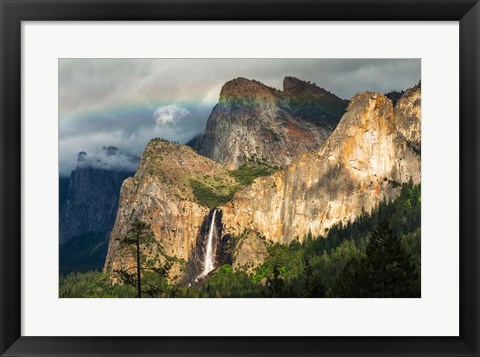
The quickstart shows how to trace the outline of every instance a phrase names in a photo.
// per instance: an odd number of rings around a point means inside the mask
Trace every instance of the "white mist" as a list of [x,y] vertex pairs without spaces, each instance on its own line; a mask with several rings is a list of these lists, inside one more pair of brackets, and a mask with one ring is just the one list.
[[199,277],[201,277],[205,276],[211,271],[214,269],[214,261],[213,240],[213,235],[214,231],[215,223],[216,210],[214,210],[213,215],[211,222],[208,238],[206,250],[204,264],[204,269],[202,273],[201,273]]

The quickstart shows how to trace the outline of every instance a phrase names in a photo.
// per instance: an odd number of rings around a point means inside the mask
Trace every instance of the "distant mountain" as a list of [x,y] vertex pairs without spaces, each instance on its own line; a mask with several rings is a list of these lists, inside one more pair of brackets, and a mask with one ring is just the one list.
[[249,161],[258,161],[273,167],[285,167],[304,153],[319,148],[331,134],[344,112],[348,102],[313,84],[291,77],[285,77],[282,91],[269,87],[257,81],[243,78],[236,78],[224,84],[221,91],[219,101],[212,111],[206,126],[205,133],[187,144],[201,154],[218,162],[228,169],[234,169]]
[[74,169],[69,178],[60,178],[59,182],[60,198],[59,226],[60,248],[60,272],[67,272],[101,268],[107,251],[108,236],[116,217],[120,188],[124,180],[128,177],[133,176],[134,172],[121,172],[84,166]]
[[63,207],[68,197],[68,190],[70,181],[70,177],[60,177],[59,182],[59,201],[60,213],[63,209]]
[[99,232],[108,229],[113,224],[115,217],[118,204],[118,197],[121,185],[124,179],[133,175],[133,172],[119,172],[88,167],[74,169],[70,176],[69,184],[67,194],[62,211],[60,213],[60,242],[64,243],[81,234],[89,232]]

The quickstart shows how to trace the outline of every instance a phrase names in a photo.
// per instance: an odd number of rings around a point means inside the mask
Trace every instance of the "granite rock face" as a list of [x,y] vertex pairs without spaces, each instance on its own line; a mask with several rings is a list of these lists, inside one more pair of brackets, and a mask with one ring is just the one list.
[[115,223],[110,236],[109,246],[104,271],[110,273],[113,281],[117,281],[113,271],[135,266],[133,258],[125,249],[121,249],[120,242],[126,235],[131,225],[131,219],[132,215],[151,225],[153,235],[161,248],[163,252],[158,252],[154,246],[148,247],[144,253],[148,256],[155,257],[160,253],[159,263],[165,262],[166,257],[175,258],[176,262],[170,272],[170,279],[174,281],[180,279],[186,269],[186,263],[195,248],[197,236],[211,209],[196,203],[191,184],[191,180],[196,180],[210,186],[216,193],[221,193],[229,187],[237,185],[235,181],[219,164],[197,154],[189,147],[168,142],[163,140],[153,139],[147,146],[143,154],[138,170],[133,178],[127,179],[122,186],[118,211]]
[[219,102],[214,108],[207,122],[205,134],[197,139],[194,146],[199,153],[220,163],[228,169],[235,169],[249,160],[258,160],[272,167],[284,167],[294,161],[303,153],[317,149],[329,136],[338,122],[348,102],[312,84],[288,76],[284,81],[284,92],[280,91],[253,80],[237,78],[226,83],[221,90]]
[[[272,242],[289,243],[295,239],[302,240],[310,231],[314,236],[324,234],[327,229],[340,221],[345,222],[354,220],[363,210],[370,211],[384,196],[388,199],[394,199],[399,193],[398,184],[411,180],[416,183],[420,181],[421,167],[420,158],[402,133],[412,133],[411,138],[415,138],[414,131],[402,131],[400,124],[405,120],[404,116],[397,118],[394,114],[392,102],[381,94],[366,92],[353,97],[344,115],[332,135],[319,150],[304,154],[301,158],[284,169],[268,177],[261,177],[237,193],[232,200],[223,207],[224,232],[239,235],[247,231],[255,232]],[[410,91],[398,103],[408,108],[409,122],[420,122],[420,103]]]
[[267,248],[267,242],[259,237],[258,235],[250,231],[242,236],[237,244],[233,253],[232,266],[233,270],[243,270],[249,274],[254,272],[256,268],[262,264],[269,255]]
[[63,179],[60,180],[60,221],[59,226],[60,244],[67,242],[81,235],[88,233],[109,232],[114,223],[118,205],[118,199],[121,185],[124,180],[134,174],[131,172],[120,172],[112,170],[108,170],[89,167],[77,167],[71,174],[69,180]]
[[394,113],[398,130],[403,135],[416,153],[420,154],[421,148],[421,87],[420,83],[407,91],[400,99],[395,106]]

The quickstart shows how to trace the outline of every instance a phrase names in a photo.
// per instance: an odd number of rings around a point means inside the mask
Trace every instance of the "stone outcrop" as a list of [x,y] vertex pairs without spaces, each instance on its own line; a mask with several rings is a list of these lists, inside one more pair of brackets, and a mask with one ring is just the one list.
[[195,247],[197,236],[203,223],[210,210],[196,202],[191,185],[192,180],[200,182],[218,194],[226,193],[236,182],[219,164],[197,154],[189,147],[172,143],[163,140],[155,139],[149,142],[143,154],[138,170],[133,178],[126,179],[122,186],[118,210],[115,223],[110,236],[109,247],[104,271],[110,273],[114,282],[116,278],[114,271],[135,266],[134,257],[121,247],[120,242],[126,235],[129,229],[132,215],[151,225],[153,235],[161,248],[162,252],[150,247],[144,254],[159,259],[159,263],[163,263],[167,257],[173,258],[176,262],[170,272],[171,280],[179,279],[183,274],[186,267],[186,263]]
[[266,241],[253,232],[250,231],[243,235],[238,242],[233,253],[233,261],[232,268],[235,270],[243,270],[248,273],[253,273],[257,267],[261,265],[269,255],[268,253]]
[[314,236],[323,235],[328,228],[340,221],[345,222],[354,220],[364,210],[368,212],[384,198],[391,199],[397,197],[399,190],[399,183],[408,181],[419,182],[421,169],[420,158],[403,134],[411,135],[412,141],[416,139],[415,130],[410,131],[401,129],[406,117],[411,122],[420,122],[420,88],[408,91],[398,104],[400,111],[408,114],[397,118],[390,100],[381,94],[366,92],[353,97],[343,117],[331,136],[320,149],[303,155],[301,159],[269,177],[260,177],[249,186],[236,193],[233,200],[222,207],[223,215],[224,233],[239,235],[247,231],[255,232],[272,242],[288,243],[295,239],[302,240],[310,231]]
[[416,153],[420,155],[421,145],[421,113],[420,115],[421,107],[421,86],[420,83],[406,92],[400,99],[395,106],[394,113],[396,120],[396,124],[399,131],[407,140]]
[[253,80],[237,78],[226,83],[221,90],[219,102],[214,108],[208,120],[204,135],[198,138],[193,146],[199,153],[220,163],[228,169],[235,169],[249,160],[258,160],[272,167],[284,167],[294,161],[303,153],[317,149],[330,135],[344,111],[347,102],[314,85],[288,76],[284,81],[284,92],[280,91]]

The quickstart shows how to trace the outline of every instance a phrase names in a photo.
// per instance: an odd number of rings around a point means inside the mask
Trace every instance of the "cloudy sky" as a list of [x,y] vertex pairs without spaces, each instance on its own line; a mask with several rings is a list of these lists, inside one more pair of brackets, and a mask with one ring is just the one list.
[[[420,59],[60,59],[59,64],[59,130],[60,174],[67,175],[76,167],[78,153],[84,151],[91,162],[102,162],[102,167],[133,168],[129,155],[140,156],[148,140],[154,137],[161,137],[183,143],[203,132],[208,116],[218,99],[221,87],[228,80],[239,77],[259,80],[267,85],[281,89],[284,76],[293,76],[313,82],[342,98],[349,99],[358,92],[371,91],[383,93],[393,90],[402,90],[411,87],[421,79]],[[113,155],[102,147],[114,146],[120,149]]]

